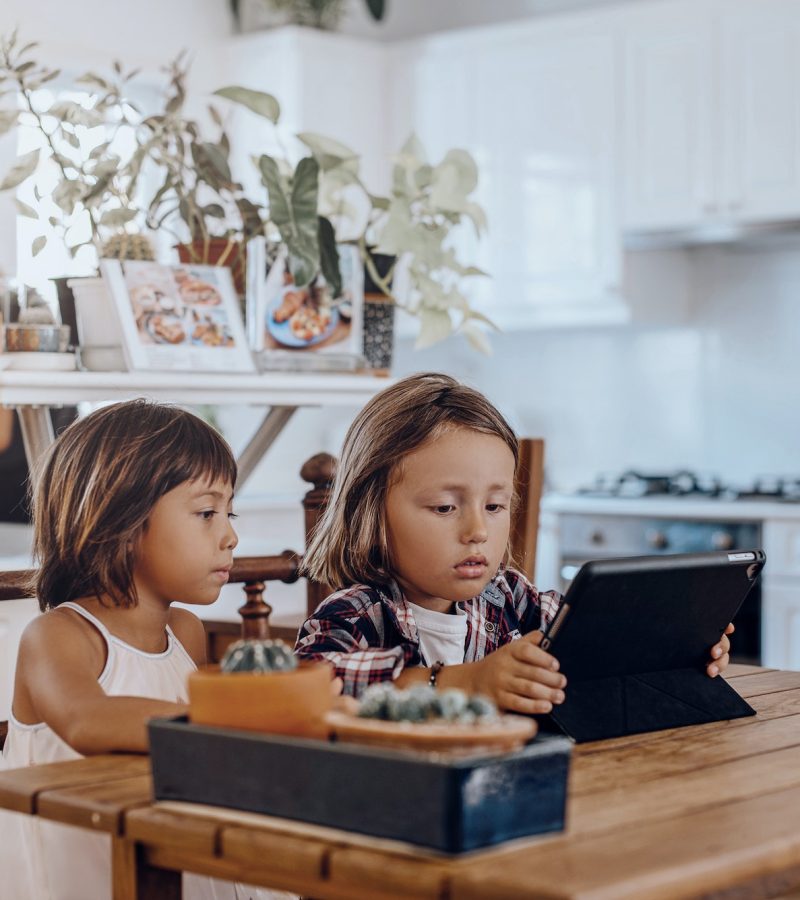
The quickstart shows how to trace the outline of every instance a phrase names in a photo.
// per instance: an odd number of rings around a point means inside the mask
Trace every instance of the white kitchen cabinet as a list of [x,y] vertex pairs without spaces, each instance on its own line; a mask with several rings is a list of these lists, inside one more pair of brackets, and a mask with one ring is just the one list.
[[416,129],[435,162],[448,147],[462,146],[475,156],[481,173],[478,198],[488,215],[488,233],[479,246],[477,261],[493,278],[475,286],[474,301],[501,326],[513,327],[623,320],[628,313],[619,299],[621,256],[615,188],[616,134],[616,96],[614,34],[610,24],[597,25],[595,16],[570,16],[565,18],[470,30],[410,44],[395,56],[394,83],[406,86],[408,94],[402,107],[407,130]]
[[624,19],[624,77],[623,154],[621,170],[624,228],[632,230],[670,229],[698,225],[715,212],[716,195],[715,143],[718,113],[714,89],[714,39],[712,6],[706,2],[678,2],[647,4],[637,11],[626,8]]
[[800,0],[672,0],[664,3],[643,4],[639,10],[627,6],[621,17],[624,51],[623,168],[623,228],[630,233],[705,228],[710,235],[724,228],[800,217]]
[[727,205],[727,213],[739,220],[756,222],[795,218],[800,214],[800,2],[796,0],[740,0],[722,7],[721,75],[723,124],[721,157],[723,164],[722,199]]
[[770,576],[765,582],[763,588],[764,605],[762,631],[762,665],[773,668],[800,670],[800,579],[794,580],[775,579]]
[[800,520],[766,520],[763,527],[763,544],[767,552],[767,563],[763,572],[762,655],[763,664],[770,667],[788,669],[800,669]]

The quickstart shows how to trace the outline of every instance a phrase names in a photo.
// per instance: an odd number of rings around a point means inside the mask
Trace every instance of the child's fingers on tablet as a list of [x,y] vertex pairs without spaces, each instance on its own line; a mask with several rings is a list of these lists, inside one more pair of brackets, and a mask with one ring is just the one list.
[[563,691],[559,689],[550,687],[540,682],[536,682],[526,678],[515,677],[509,682],[508,689],[519,696],[525,697],[536,700],[545,700],[555,704],[563,703],[565,696]]
[[543,650],[534,643],[532,643],[523,638],[522,640],[518,640],[511,643],[513,657],[518,660],[547,669],[557,671],[559,667],[558,661],[550,654]]
[[529,715],[547,713],[552,710],[552,704],[549,700],[533,699],[507,691],[499,692],[497,699],[499,706],[505,711]]
[[553,688],[562,689],[566,684],[566,677],[562,674],[541,666],[521,661],[515,660],[513,668],[511,671],[514,677],[542,684]]

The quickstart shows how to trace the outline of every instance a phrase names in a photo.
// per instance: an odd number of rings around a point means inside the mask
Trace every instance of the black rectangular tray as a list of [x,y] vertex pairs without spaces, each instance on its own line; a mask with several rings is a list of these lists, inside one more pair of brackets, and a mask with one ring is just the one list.
[[572,742],[563,736],[541,735],[517,752],[456,758],[437,754],[385,749],[343,742],[336,743],[193,725],[184,718],[151,720],[149,727],[155,799],[203,803],[303,821],[406,842],[446,853],[460,853],[524,836],[563,830],[568,772]]

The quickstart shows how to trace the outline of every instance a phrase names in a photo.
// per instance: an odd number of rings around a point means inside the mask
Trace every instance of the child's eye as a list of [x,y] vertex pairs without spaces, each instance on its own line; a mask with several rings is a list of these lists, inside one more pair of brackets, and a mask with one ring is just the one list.
[[492,504],[487,504],[486,509],[490,512],[498,512],[503,510],[507,507],[503,504],[496,503]]
[[197,514],[204,520],[209,521],[213,519],[216,514],[216,510],[209,509],[207,510],[202,510]]
[[441,505],[433,507],[434,511],[438,514],[446,514],[453,511],[456,507],[453,505]]
[[237,513],[231,512],[227,513],[229,520],[236,519],[239,517]]

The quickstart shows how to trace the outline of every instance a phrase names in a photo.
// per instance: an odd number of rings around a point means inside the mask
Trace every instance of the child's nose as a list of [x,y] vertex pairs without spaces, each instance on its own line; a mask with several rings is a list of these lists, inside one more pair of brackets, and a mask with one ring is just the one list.
[[464,543],[478,543],[485,542],[488,537],[488,531],[485,516],[482,511],[478,511],[468,512],[464,522],[462,537]]
[[239,541],[238,536],[229,519],[227,521],[227,528],[223,536],[222,543],[222,547],[233,549],[237,546]]

